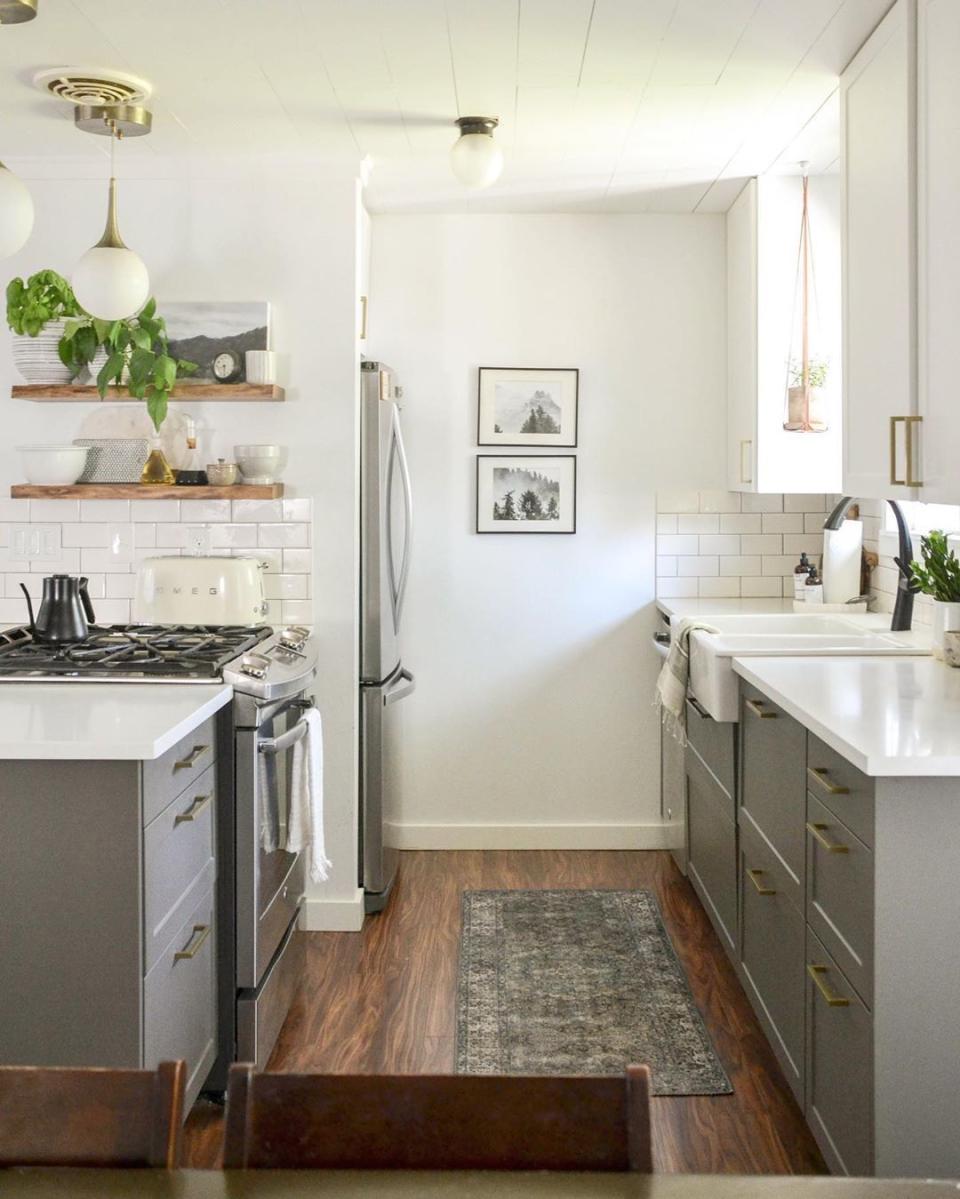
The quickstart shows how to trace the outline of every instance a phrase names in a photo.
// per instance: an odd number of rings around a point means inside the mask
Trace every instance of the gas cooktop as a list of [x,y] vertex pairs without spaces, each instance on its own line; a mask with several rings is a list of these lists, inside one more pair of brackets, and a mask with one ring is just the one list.
[[83,641],[59,645],[46,644],[34,640],[28,627],[11,628],[0,634],[0,680],[19,679],[34,681],[46,679],[183,681],[221,679],[225,666],[273,634],[269,626],[95,625]]

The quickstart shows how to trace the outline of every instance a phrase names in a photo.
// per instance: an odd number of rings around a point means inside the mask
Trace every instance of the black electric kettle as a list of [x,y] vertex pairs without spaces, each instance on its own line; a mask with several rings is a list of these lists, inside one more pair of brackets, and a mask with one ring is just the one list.
[[57,574],[43,579],[43,593],[41,603],[35,619],[31,599],[25,584],[20,584],[25,596],[29,613],[30,629],[34,639],[41,642],[58,644],[82,641],[88,636],[90,624],[95,623],[95,616],[88,590],[88,579],[84,577],[77,578],[69,575]]

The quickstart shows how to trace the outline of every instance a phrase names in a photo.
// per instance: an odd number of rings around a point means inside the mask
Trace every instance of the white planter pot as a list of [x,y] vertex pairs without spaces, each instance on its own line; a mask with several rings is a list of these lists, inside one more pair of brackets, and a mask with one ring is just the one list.
[[23,334],[12,334],[12,357],[14,365],[26,383],[59,385],[70,384],[72,377],[71,372],[59,359],[58,344],[64,332],[66,320],[55,320],[47,323],[35,337]]
[[943,660],[944,656],[945,634],[951,632],[960,631],[960,602],[947,602],[933,601],[933,622],[932,653],[934,657]]

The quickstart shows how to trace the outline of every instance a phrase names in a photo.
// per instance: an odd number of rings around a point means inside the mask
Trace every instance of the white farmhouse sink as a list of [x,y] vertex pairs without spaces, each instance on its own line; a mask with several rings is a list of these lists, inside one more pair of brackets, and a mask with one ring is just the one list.
[[[876,614],[843,616],[825,613],[764,613],[760,614],[727,614],[703,617],[703,622],[712,626],[717,632],[694,631],[690,639],[690,690],[715,720],[735,722],[738,718],[738,680],[732,666],[733,657],[760,656],[827,656],[924,655],[929,652],[929,635],[921,632],[893,633],[889,630],[889,614]],[[671,618],[672,631],[676,630],[682,618],[675,616]]]

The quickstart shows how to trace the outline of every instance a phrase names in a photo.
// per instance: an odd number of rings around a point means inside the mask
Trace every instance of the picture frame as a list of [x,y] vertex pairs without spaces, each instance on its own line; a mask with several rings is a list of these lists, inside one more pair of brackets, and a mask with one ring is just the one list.
[[[158,305],[158,311],[165,319],[171,355],[197,363],[197,371],[184,381],[184,385],[215,381],[213,362],[220,353],[230,350],[238,354],[241,364],[245,363],[246,350],[270,350],[270,305],[268,301],[172,301]],[[241,365],[238,382],[246,381],[245,366]]]
[[576,530],[577,486],[577,460],[575,455],[480,455],[477,460],[476,501],[476,533],[481,534],[574,534]]
[[480,367],[478,373],[478,446],[529,446],[573,448],[577,447],[579,368],[528,368]]

